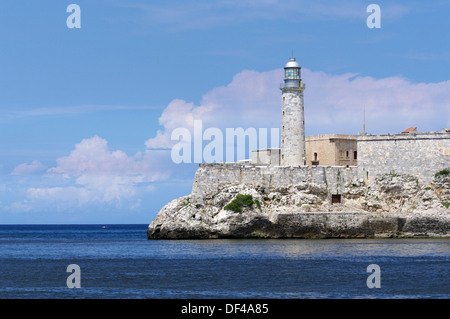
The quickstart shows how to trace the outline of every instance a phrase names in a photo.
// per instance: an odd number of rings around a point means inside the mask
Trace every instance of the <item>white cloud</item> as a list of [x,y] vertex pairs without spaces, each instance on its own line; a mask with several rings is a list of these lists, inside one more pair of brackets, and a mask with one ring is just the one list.
[[13,202],[11,205],[3,207],[5,210],[9,210],[13,212],[27,212],[32,211],[33,207],[26,201],[22,202]]
[[164,152],[146,150],[144,153],[138,153],[132,157],[120,150],[110,151],[106,140],[97,136],[90,138],[83,139],[68,156],[57,159],[57,166],[49,169],[47,173],[51,176],[55,175],[64,177],[66,181],[63,185],[44,187],[30,187],[27,192],[27,198],[31,201],[41,201],[58,205],[62,203],[71,206],[79,206],[87,204],[104,203],[110,204],[120,207],[126,203],[134,207],[140,202],[136,197],[139,189],[145,193],[153,189],[148,183],[168,178],[167,168],[163,170]]
[[173,100],[162,113],[159,122],[164,129],[158,131],[155,137],[151,138],[145,143],[148,148],[170,148],[175,143],[170,139],[172,130],[178,127],[186,128],[192,131],[194,120],[202,120],[204,128],[211,127],[223,128],[252,127],[279,127],[281,97],[279,87],[282,70],[276,70],[259,73],[255,71],[244,70],[236,75],[228,85],[215,88],[203,95],[201,102],[198,106],[180,99]]
[[128,200],[132,200],[136,193],[136,187],[137,180],[119,176],[93,176],[83,175],[75,180],[76,186],[65,186],[29,188],[27,192],[27,198],[33,200],[44,201],[48,203],[63,203],[67,206],[75,207],[89,204],[102,203],[111,204],[120,207]]
[[[435,83],[414,83],[404,78],[396,76],[379,79],[354,73],[335,75],[306,69],[302,69],[302,78],[306,84],[305,99],[305,123],[308,135],[332,133],[342,133],[357,134],[363,130],[363,110],[366,109],[366,129],[371,133],[397,133],[411,126],[418,126],[421,131],[439,130],[448,125],[448,116],[450,109],[450,81]],[[162,127],[155,136],[146,142],[147,148],[170,148],[175,142],[170,140],[171,131],[179,126],[192,130],[194,120],[203,120],[203,128],[216,127],[223,130],[227,127],[279,128],[281,121],[281,92],[278,85],[282,82],[282,69],[260,72],[245,70],[236,75],[228,85],[215,88],[203,95],[199,105],[178,99],[171,102],[162,113],[159,122]]]
[[[343,20],[356,19],[365,21],[368,15],[366,8],[368,3],[364,5],[358,0],[326,1],[287,0],[283,1],[271,0],[220,0],[215,1],[203,0],[204,1],[189,2],[183,1],[157,4],[139,3],[135,2],[121,4],[122,7],[137,9],[142,13],[141,21],[150,26],[160,26],[166,30],[173,31],[197,30],[225,26],[232,26],[257,21],[266,21],[287,20],[292,21],[319,20]],[[400,18],[410,12],[408,6],[388,3],[382,6],[383,17],[391,20]]]
[[15,168],[11,174],[14,175],[26,175],[41,172],[46,168],[43,164],[36,160],[35,160],[30,164],[28,164],[24,163],[19,165]]
[[57,159],[57,166],[49,169],[48,172],[66,175],[79,176],[87,175],[100,176],[108,176],[112,175],[125,176],[135,176],[141,178],[143,182],[149,182],[160,179],[167,175],[158,172],[158,165],[160,165],[160,160],[161,154],[157,152],[152,152],[138,153],[131,157],[121,150],[109,151],[106,140],[97,136],[93,136],[95,137],[83,139],[68,156],[62,157]]
[[366,108],[366,118],[368,126],[374,133],[397,133],[410,126],[416,126],[423,130],[440,130],[445,124],[446,118],[441,116],[449,113],[450,109],[449,101],[450,97],[450,80],[438,83],[414,83],[402,77],[390,77],[381,79],[359,76],[354,74],[330,75],[320,72],[307,71],[304,76],[310,84],[306,99],[307,113],[310,117],[309,122],[317,128],[320,128],[320,122],[323,114],[327,114],[327,117],[332,117],[326,129],[339,131],[346,127],[348,131],[355,133],[361,132],[363,117],[363,109]]
[[16,120],[18,118],[56,116],[70,116],[89,113],[100,112],[106,112],[137,111],[143,111],[147,110],[160,109],[160,106],[135,106],[113,105],[77,105],[75,106],[58,106],[52,107],[30,108],[21,109],[13,108],[4,108],[0,109],[0,121]]
[[446,62],[450,61],[450,51],[445,52],[436,53],[434,51],[433,53],[429,52],[425,53],[426,52],[410,52],[405,55],[406,58],[422,61],[442,61]]

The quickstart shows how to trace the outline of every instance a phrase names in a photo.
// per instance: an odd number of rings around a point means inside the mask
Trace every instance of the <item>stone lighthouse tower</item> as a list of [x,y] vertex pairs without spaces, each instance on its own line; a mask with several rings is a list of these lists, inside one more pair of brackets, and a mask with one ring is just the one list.
[[303,93],[305,88],[301,79],[300,66],[298,62],[294,58],[290,58],[284,68],[285,72],[284,81],[280,88],[282,92],[282,111],[281,144],[281,149],[280,164],[283,166],[295,166],[306,165],[305,136],[304,113],[304,104]]

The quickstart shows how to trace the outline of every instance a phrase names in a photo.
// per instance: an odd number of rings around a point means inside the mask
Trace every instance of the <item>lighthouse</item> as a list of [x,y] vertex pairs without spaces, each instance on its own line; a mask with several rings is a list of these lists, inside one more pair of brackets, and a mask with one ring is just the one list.
[[305,136],[304,111],[304,101],[303,94],[305,87],[301,79],[301,68],[298,62],[292,56],[286,64],[284,68],[284,83],[281,84],[280,88],[282,92],[282,106],[281,149],[280,164],[283,166],[297,166],[306,165]]

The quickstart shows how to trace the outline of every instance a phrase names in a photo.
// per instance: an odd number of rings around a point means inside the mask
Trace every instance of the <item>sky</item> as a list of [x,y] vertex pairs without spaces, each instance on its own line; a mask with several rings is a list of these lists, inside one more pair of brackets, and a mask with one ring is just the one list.
[[[175,128],[184,128],[193,133],[194,121],[201,121],[203,131],[213,127],[225,133],[226,128],[279,128],[281,121],[281,90],[284,65],[293,55],[302,66],[302,78],[305,85],[305,119],[306,135],[337,133],[356,134],[362,132],[364,120],[367,134],[398,133],[411,126],[417,126],[419,132],[439,131],[450,126],[450,1],[388,1],[216,0],[145,1],[141,0],[3,0],[0,9],[0,224],[149,224],[163,206],[172,200],[190,193],[198,162],[175,163],[171,154],[176,141],[170,137]],[[366,10],[371,3],[380,7],[380,28],[369,28],[367,20],[375,12]],[[78,4],[79,12],[67,10],[70,4]],[[68,27],[75,21],[80,22],[79,28]],[[200,149],[209,142],[203,140]]]

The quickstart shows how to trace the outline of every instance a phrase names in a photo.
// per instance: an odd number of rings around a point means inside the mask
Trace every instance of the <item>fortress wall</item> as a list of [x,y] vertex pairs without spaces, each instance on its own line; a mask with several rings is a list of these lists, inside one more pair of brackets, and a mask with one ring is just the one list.
[[320,166],[316,167],[301,166],[297,167],[279,166],[258,166],[235,163],[209,163],[207,164],[200,164],[195,176],[193,185],[192,194],[203,198],[207,198],[209,194],[213,194],[217,193],[219,186],[222,185],[232,186],[245,185],[254,188],[263,189],[264,193],[269,193],[273,190],[305,182],[318,184],[325,187],[329,190],[329,194],[342,194],[346,184],[357,181],[357,167]]
[[232,185],[237,183],[241,180],[239,165],[234,163],[226,164],[220,164],[212,163],[210,164],[199,164],[199,167],[196,172],[194,179],[192,191],[193,194],[204,195],[204,194],[213,193],[217,192],[217,190],[220,184],[228,184]]
[[427,183],[431,181],[435,173],[445,168],[450,168],[450,133],[416,133],[389,135],[366,135],[358,136],[358,168],[359,176],[366,180],[370,180],[380,174],[392,173],[399,174],[409,174],[418,177],[420,182]]
[[385,135],[364,135],[358,137],[358,167],[352,166],[348,167],[338,166],[298,166],[292,167],[288,166],[254,165],[240,162],[234,163],[210,163],[200,164],[195,176],[192,193],[198,195],[202,198],[207,198],[209,194],[216,194],[221,185],[233,186],[244,185],[254,188],[260,189],[269,194],[272,190],[306,182],[318,184],[327,188],[330,194],[342,194],[346,184],[364,180],[368,181],[380,174],[392,173],[401,174],[409,174],[418,177],[420,182],[426,183],[431,181],[437,171],[450,167],[450,133],[421,133],[409,134]]

